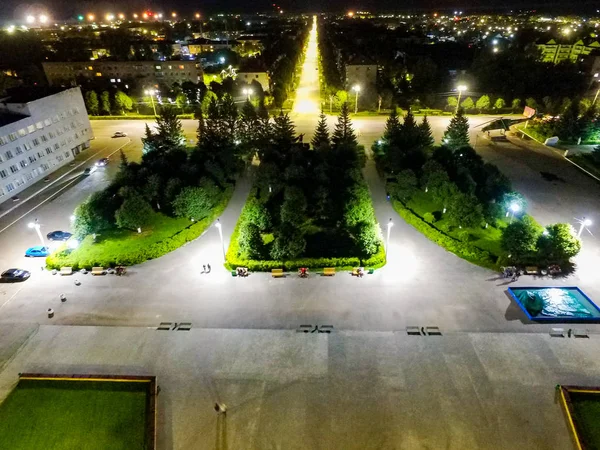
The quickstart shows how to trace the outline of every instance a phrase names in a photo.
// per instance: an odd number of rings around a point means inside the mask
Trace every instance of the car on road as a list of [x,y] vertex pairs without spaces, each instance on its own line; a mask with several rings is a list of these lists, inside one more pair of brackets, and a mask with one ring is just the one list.
[[54,231],[47,234],[47,239],[51,240],[52,241],[65,241],[69,239],[72,235],[72,233],[67,232],[58,230]]
[[0,276],[0,282],[8,283],[15,282],[19,282],[27,280],[31,275],[29,271],[24,270],[16,268],[12,268],[3,272]]
[[127,137],[127,134],[123,132],[119,131],[118,131],[114,133],[112,137],[115,138],[123,137]]
[[25,253],[25,257],[45,257],[49,255],[50,253],[49,248],[44,246],[35,246],[27,249]]
[[83,175],[86,176],[90,175],[96,171],[97,170],[97,166],[91,166],[93,167],[89,167],[84,170]]
[[109,159],[107,158],[102,158],[96,162],[95,165],[95,166],[99,167],[103,167],[107,165],[109,161]]

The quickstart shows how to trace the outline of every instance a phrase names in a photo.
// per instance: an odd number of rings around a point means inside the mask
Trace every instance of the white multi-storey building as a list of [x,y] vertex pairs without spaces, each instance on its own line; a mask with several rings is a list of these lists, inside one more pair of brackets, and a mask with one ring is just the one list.
[[18,92],[9,97],[0,99],[0,204],[15,196],[33,183],[37,182],[62,166],[72,161],[74,156],[88,147],[93,134],[81,92],[78,87],[49,94],[34,90]]

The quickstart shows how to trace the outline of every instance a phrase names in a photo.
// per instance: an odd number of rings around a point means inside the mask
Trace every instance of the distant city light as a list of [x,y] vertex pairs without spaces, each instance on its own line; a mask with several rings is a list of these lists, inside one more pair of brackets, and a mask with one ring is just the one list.
[[79,21],[83,21],[84,20],[84,16],[80,15],[79,14],[78,19]]
[[35,17],[32,15],[28,15],[26,18],[26,22],[29,24],[33,24],[35,21]]
[[119,19],[121,20],[125,19],[125,15],[123,13],[119,13],[118,16]]
[[225,57],[220,56],[222,57],[219,58],[219,62],[222,64],[226,63],[225,62]]
[[94,21],[95,17],[94,14],[88,14],[88,20],[90,21]]
[[177,16],[177,13],[176,12],[172,12],[171,16],[174,18],[178,17]]
[[352,17],[354,16],[354,12],[351,11],[347,13],[348,17]]
[[39,16],[39,19],[40,23],[47,23],[48,21],[48,16],[47,16],[43,14]]
[[137,19],[138,18],[138,14],[136,13],[134,13],[133,16],[134,19]]
[[115,16],[112,14],[110,13],[106,15],[106,20],[108,21],[110,21],[114,20]]
[[196,13],[195,16],[196,19],[199,19],[201,17],[200,13]]

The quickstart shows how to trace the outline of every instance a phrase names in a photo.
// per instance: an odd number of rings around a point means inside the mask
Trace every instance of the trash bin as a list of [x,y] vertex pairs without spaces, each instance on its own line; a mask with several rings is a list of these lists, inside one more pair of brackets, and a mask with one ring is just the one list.
[[53,318],[54,314],[54,312],[52,308],[50,308],[47,310],[48,318]]

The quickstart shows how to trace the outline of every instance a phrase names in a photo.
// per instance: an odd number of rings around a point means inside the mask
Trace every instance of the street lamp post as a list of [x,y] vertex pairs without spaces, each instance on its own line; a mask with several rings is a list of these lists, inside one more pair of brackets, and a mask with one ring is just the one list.
[[388,223],[387,226],[387,236],[385,252],[386,256],[386,260],[387,260],[388,254],[389,245],[390,235],[391,229],[393,226],[392,218],[390,218]]
[[580,225],[580,227],[578,231],[577,237],[580,238],[584,229],[585,228],[591,226],[592,222],[590,219],[586,219],[584,216],[583,218],[579,219],[576,218],[576,220]]
[[156,91],[152,89],[145,91],[145,94],[150,96],[151,100],[152,108],[153,106],[154,115],[157,116],[155,105],[153,98],[153,95],[155,95]]
[[38,219],[35,219],[35,221],[28,224],[28,227],[36,230],[36,232],[39,238],[42,245],[42,247],[46,247],[46,245],[42,234],[41,233],[40,228],[40,224],[38,223]]
[[359,93],[361,89],[359,85],[356,85],[352,88],[355,92],[355,114],[357,113],[358,105],[358,99]]
[[467,87],[464,85],[459,85],[458,87],[457,85],[458,97],[457,104],[455,112],[455,115],[458,111],[458,110],[460,103],[462,92],[467,90]]
[[217,219],[217,221],[215,225],[218,230],[220,238],[222,250],[224,261],[226,260],[226,255],[225,250],[223,237],[222,230],[222,226],[220,222],[220,219]]

